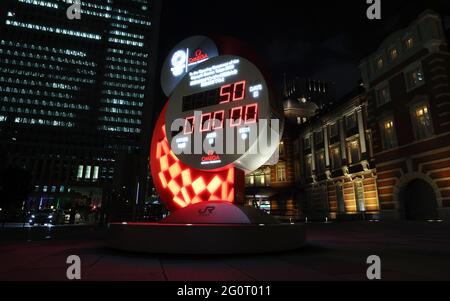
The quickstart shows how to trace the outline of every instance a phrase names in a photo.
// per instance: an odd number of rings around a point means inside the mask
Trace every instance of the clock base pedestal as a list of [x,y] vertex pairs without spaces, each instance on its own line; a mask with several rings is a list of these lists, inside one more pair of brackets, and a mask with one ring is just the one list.
[[200,203],[178,211],[164,220],[160,223],[120,223],[110,224],[108,234],[108,246],[117,250],[156,254],[248,254],[265,253],[296,250],[305,245],[305,233],[304,226],[300,224],[281,224],[267,214],[257,209],[238,206],[224,202]]

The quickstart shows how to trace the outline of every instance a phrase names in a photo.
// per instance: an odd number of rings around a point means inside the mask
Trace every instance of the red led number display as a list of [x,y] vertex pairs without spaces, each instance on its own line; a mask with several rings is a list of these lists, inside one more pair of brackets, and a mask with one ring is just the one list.
[[[258,104],[249,104],[251,105],[235,107],[229,110],[230,127],[237,127],[243,125],[247,125],[256,123],[258,119]],[[225,116],[225,112],[226,111],[222,110],[211,113],[208,113],[201,115],[201,122],[199,126],[200,132],[207,132],[213,130],[218,130],[224,127]],[[195,124],[195,117],[193,116],[185,119],[185,123],[184,134],[192,134],[196,125]]]
[[237,101],[245,99],[245,95],[246,81],[242,81],[236,83],[223,86],[220,89],[220,104],[223,104]]

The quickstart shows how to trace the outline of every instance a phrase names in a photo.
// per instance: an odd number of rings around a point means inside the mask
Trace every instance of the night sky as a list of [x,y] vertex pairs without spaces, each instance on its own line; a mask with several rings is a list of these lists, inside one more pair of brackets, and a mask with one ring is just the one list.
[[365,0],[326,1],[320,0],[310,1],[276,0],[278,1],[236,0],[219,1],[215,0],[163,0],[163,12],[161,24],[161,45],[159,55],[162,61],[170,50],[180,41],[192,35],[222,35],[235,37],[245,41],[254,47],[255,51],[266,60],[272,76],[280,86],[285,72],[288,77],[298,76],[321,80],[330,80],[336,83],[338,97],[342,97],[357,86],[360,78],[358,65],[361,58],[376,50],[381,41],[390,33],[407,25],[426,8],[431,8],[450,15],[450,0],[409,1],[405,0],[382,0],[382,21],[369,21],[366,16],[367,5]]

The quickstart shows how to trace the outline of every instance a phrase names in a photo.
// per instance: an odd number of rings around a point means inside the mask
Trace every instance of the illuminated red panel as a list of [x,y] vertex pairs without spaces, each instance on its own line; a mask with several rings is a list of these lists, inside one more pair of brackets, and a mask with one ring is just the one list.
[[206,132],[211,130],[211,113],[206,113],[201,116],[201,132]]
[[[195,117],[193,116],[185,119],[184,134],[192,134],[194,130],[195,124]],[[166,136],[165,133],[164,136]]]
[[245,124],[252,124],[257,122],[258,112],[258,104],[250,104],[252,105],[248,105],[245,109]]
[[214,113],[213,118],[213,122],[212,129],[215,130],[222,129],[225,117],[225,112],[223,109],[222,111],[218,111]]
[[191,170],[190,169],[186,169],[182,171],[182,180],[183,186],[188,186],[192,184]]
[[231,101],[232,93],[232,85],[225,85],[220,88],[220,104],[224,104],[229,102]]
[[242,81],[234,84],[233,99],[233,101],[236,101],[243,100],[245,97],[246,81]]
[[234,107],[236,108],[232,108],[230,116],[230,127],[236,127],[241,125],[242,123],[242,119],[243,107]]
[[193,169],[182,163],[174,154],[171,150],[165,133],[164,118],[167,109],[167,105],[161,113],[156,125],[152,140],[150,159],[151,171],[155,186],[162,200],[167,206],[172,211],[200,202],[217,201],[224,201],[235,202],[235,197],[233,188],[235,184],[235,171],[232,167],[222,170],[206,171]]
[[207,187],[207,190],[212,194],[216,191],[217,191],[220,186],[221,186],[222,181],[217,175],[209,184]]

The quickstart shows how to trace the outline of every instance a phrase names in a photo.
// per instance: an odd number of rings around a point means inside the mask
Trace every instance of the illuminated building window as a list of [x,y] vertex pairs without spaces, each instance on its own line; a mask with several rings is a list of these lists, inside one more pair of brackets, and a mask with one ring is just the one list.
[[101,40],[101,36],[99,35],[89,33],[70,30],[66,29],[58,28],[42,25],[26,23],[15,21],[10,20],[6,20],[6,25],[10,25],[27,29],[31,29],[41,31],[54,33],[58,34],[74,36],[84,38],[97,40]]
[[270,186],[270,169],[260,169],[246,176],[246,185],[250,187],[266,187]]
[[17,0],[20,2],[24,3],[29,4],[46,7],[50,8],[54,8],[57,9],[59,7],[58,4],[52,3],[48,1],[30,0]]
[[382,57],[378,57],[376,60],[376,65],[379,70],[383,68],[384,66],[384,59]]
[[99,166],[94,166],[92,179],[94,180],[98,180],[99,174]]
[[277,181],[280,182],[285,182],[287,180],[286,175],[286,163],[284,162],[279,162],[276,167]]
[[321,175],[325,173],[325,153],[323,150],[316,153],[316,173],[319,175]]
[[267,175],[263,173],[261,174],[255,176],[255,177],[257,185],[263,186],[261,187],[267,186],[268,182],[266,179]]
[[77,175],[77,180],[79,180],[83,178],[83,173],[84,167],[83,165],[79,165]]
[[337,137],[339,134],[339,128],[337,123],[333,123],[335,124],[330,125],[330,137],[333,138]]
[[397,146],[397,141],[395,128],[393,119],[388,119],[383,121],[382,121],[380,125],[381,134],[383,149],[387,150],[393,148]]
[[91,166],[86,166],[85,173],[85,179],[90,179],[91,177]]
[[414,47],[414,38],[412,37],[410,37],[406,39],[405,42],[405,47],[406,49],[410,49]]
[[307,155],[309,156],[305,156],[304,161],[304,169],[305,177],[307,177],[307,178],[312,176],[312,155]]
[[353,139],[347,142],[347,150],[349,162],[351,164],[355,164],[361,161],[361,153],[360,149],[359,140],[357,139]]
[[279,154],[281,155],[285,155],[285,145],[283,141],[281,143],[280,141],[279,148]]
[[355,198],[356,206],[358,211],[360,212],[364,212],[366,211],[364,197],[364,186],[362,181],[360,180],[358,180],[354,182]]
[[417,66],[412,68],[412,69],[405,72],[406,82],[407,86],[407,90],[409,91],[418,87],[424,84],[425,80],[423,72],[421,66]]
[[389,85],[387,84],[376,90],[377,101],[377,105],[378,107],[382,106],[387,103],[391,102],[391,98]]
[[331,147],[330,153],[332,169],[335,170],[336,170],[342,167],[342,163],[340,145]]
[[311,149],[311,141],[310,137],[306,137],[303,139],[303,143],[304,147],[306,150]]
[[354,113],[345,117],[346,128],[349,130],[356,128],[357,124],[357,118],[356,113]]
[[399,53],[397,49],[395,48],[394,48],[390,50],[390,56],[392,61],[398,60],[397,59],[399,55]]
[[316,145],[321,144],[324,142],[323,139],[324,138],[323,135],[323,131],[319,131],[321,132],[315,132],[314,135],[314,141]]
[[421,140],[429,138],[432,136],[434,132],[433,127],[432,120],[429,107],[425,104],[421,104],[413,107],[412,110],[412,117],[414,133],[417,140]]

